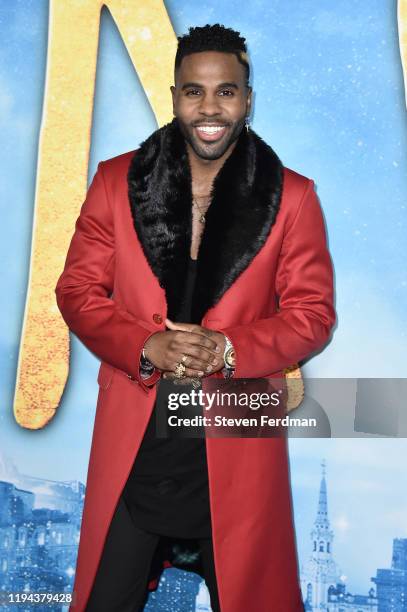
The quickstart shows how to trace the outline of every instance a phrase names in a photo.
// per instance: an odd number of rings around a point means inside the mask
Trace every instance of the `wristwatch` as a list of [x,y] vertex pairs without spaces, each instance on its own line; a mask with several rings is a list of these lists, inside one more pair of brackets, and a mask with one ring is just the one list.
[[224,360],[225,366],[223,369],[224,376],[227,378],[232,377],[235,369],[235,351],[233,346],[229,338],[225,335],[225,346],[223,358]]
[[140,367],[143,377],[146,377],[151,375],[155,368],[155,366],[150,362],[146,356],[145,351],[143,347],[140,362]]

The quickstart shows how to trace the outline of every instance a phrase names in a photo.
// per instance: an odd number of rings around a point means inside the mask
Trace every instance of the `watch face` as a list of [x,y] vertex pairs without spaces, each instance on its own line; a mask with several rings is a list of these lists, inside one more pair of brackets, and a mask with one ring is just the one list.
[[226,354],[225,357],[225,363],[231,367],[234,367],[235,365],[235,353],[234,349],[229,349]]

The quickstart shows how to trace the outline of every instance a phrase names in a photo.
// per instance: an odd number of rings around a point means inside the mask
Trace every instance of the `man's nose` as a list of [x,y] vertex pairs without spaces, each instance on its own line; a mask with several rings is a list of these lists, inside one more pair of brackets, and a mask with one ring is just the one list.
[[216,95],[209,95],[207,94],[201,97],[201,103],[199,108],[199,112],[207,116],[216,115],[220,113],[220,109],[219,100]]

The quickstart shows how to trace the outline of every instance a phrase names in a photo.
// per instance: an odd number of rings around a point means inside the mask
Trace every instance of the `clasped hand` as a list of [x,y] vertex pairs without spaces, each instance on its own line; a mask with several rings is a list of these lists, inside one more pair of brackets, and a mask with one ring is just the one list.
[[224,364],[223,357],[225,345],[225,338],[223,334],[195,324],[183,323],[175,323],[166,318],[165,322],[168,329],[162,332],[156,332],[148,339],[144,347],[146,357],[155,367],[164,372],[163,378],[175,378],[174,369],[179,363],[183,363],[185,367],[185,378],[196,378],[211,374],[223,368]]

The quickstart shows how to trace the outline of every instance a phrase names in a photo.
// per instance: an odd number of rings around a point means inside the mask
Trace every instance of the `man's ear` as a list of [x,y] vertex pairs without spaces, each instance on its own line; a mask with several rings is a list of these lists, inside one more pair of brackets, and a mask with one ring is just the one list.
[[170,87],[170,89],[172,97],[173,113],[175,117],[175,102],[176,88],[174,85]]

